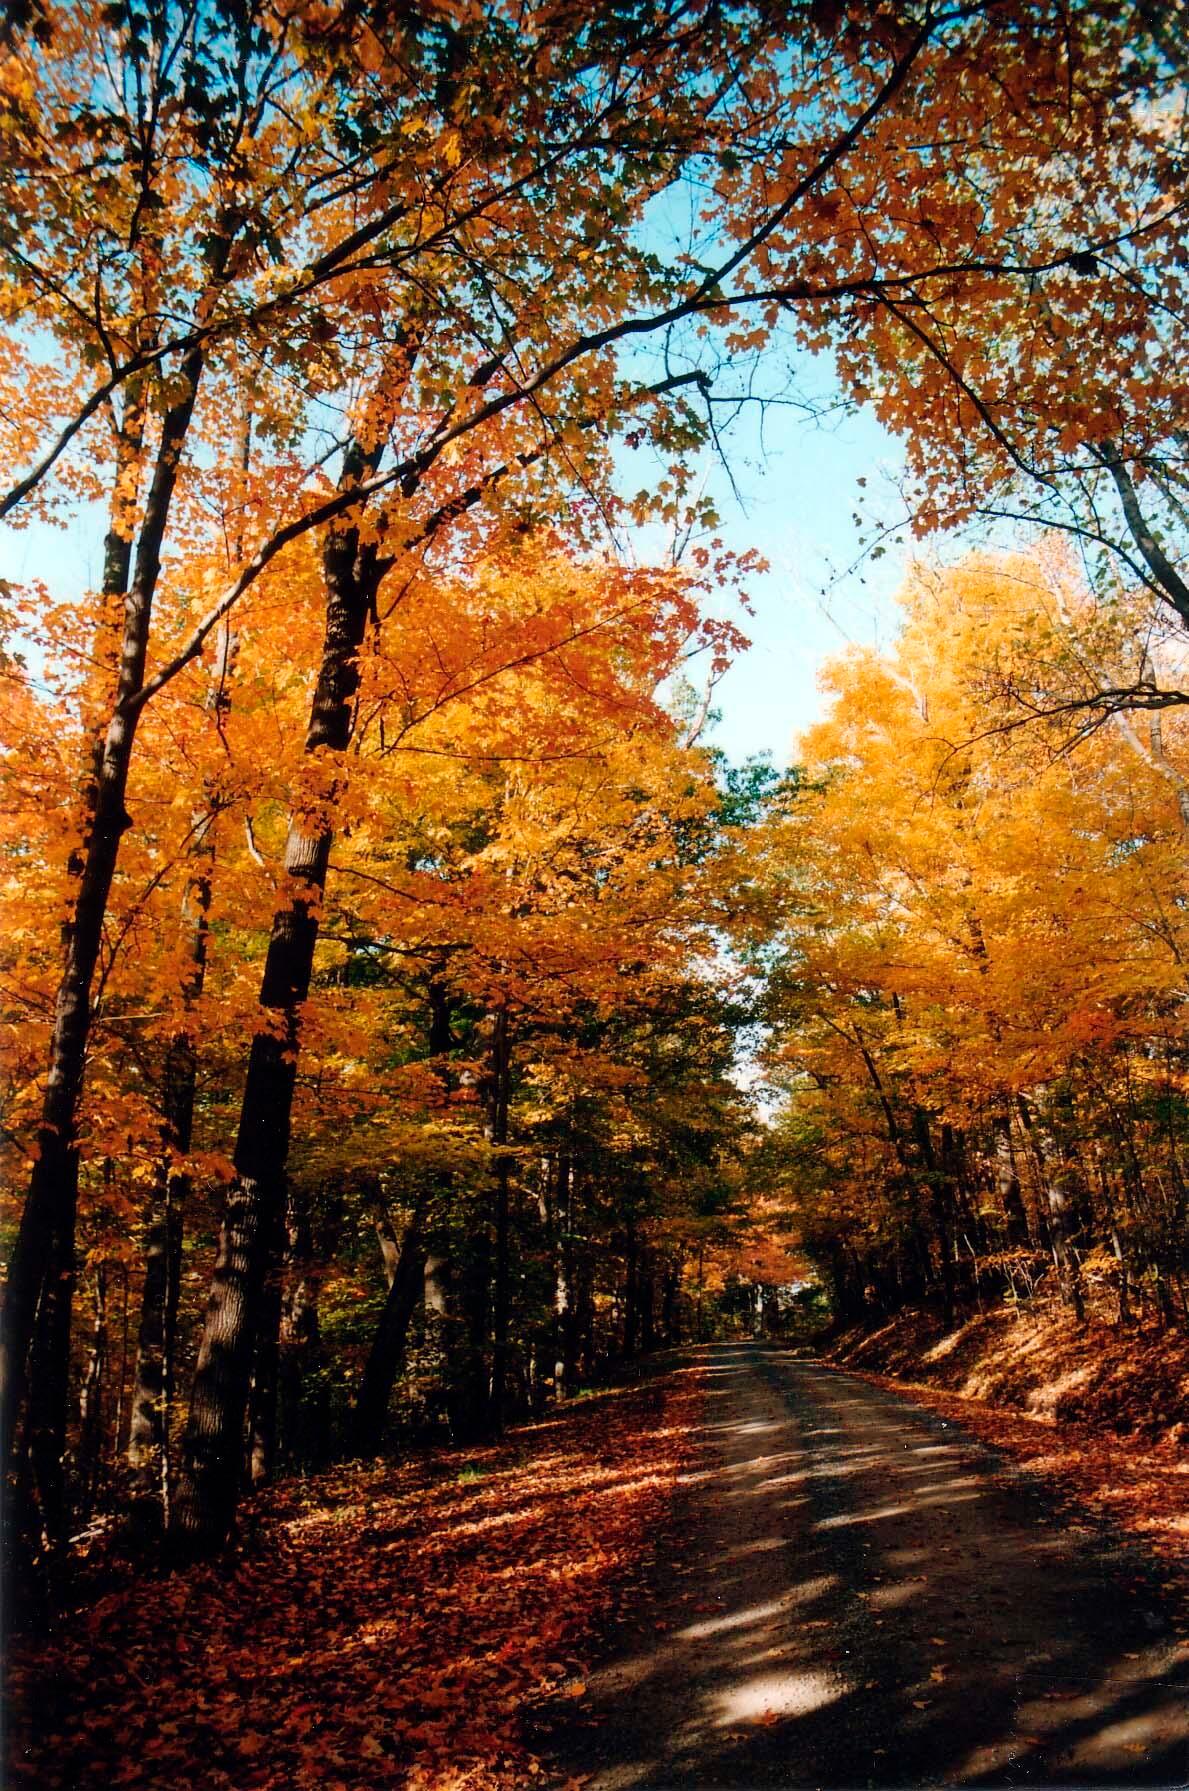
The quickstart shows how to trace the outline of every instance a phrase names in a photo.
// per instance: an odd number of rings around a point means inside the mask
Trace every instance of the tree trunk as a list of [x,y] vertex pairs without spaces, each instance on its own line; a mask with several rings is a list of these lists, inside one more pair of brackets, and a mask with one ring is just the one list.
[[[17,1239],[10,1260],[0,1341],[0,1460],[10,1460],[19,1407],[24,1397],[35,1323],[66,1325],[68,1348],[78,1184],[77,1121],[91,1020],[91,995],[120,841],[129,824],[125,801],[138,715],[135,699],[142,689],[161,554],[183,446],[190,424],[203,364],[201,351],[193,351],[181,364],[185,396],[166,413],[127,592],[115,702],[97,762],[89,835],[81,853],[77,894],[67,931],[64,968],[56,996],[49,1066],[33,1168]],[[48,1377],[35,1388],[38,1406],[52,1401],[58,1410],[38,1412],[37,1423],[45,1438],[65,1436],[66,1381],[57,1366],[62,1340],[54,1339],[39,1353]],[[122,536],[104,572],[126,577],[128,547]],[[52,1280],[50,1299],[41,1297]]]
[[1078,1323],[1085,1322],[1084,1303],[1077,1260],[1069,1241],[1067,1206],[1065,1194],[1053,1181],[1049,1173],[1044,1147],[1030,1107],[1022,1093],[1017,1098],[1020,1115],[1033,1150],[1040,1182],[1046,1198],[1047,1215],[1063,1302],[1073,1310]]
[[396,1275],[400,1257],[400,1242],[386,1210],[375,1219],[375,1229],[380,1250],[386,1287],[390,1288]]
[[1018,1248],[1028,1244],[1028,1225],[1012,1146],[1010,1113],[1006,1107],[996,1111],[992,1120],[995,1156],[995,1179],[1008,1244]]
[[589,1382],[594,1380],[598,1364],[596,1337],[596,1315],[593,1280],[593,1271],[588,1261],[580,1272],[577,1311],[577,1327],[580,1344],[580,1371],[583,1379]]
[[490,1417],[490,1382],[487,1363],[487,1345],[491,1299],[492,1241],[486,1220],[476,1226],[451,1282],[457,1301],[457,1316],[453,1319],[447,1396],[452,1437],[464,1444],[485,1437]]
[[934,1149],[927,1115],[919,1107],[913,1109],[913,1131],[923,1167],[928,1178],[930,1203],[938,1246],[943,1312],[943,1329],[947,1334],[955,1327],[955,1283],[952,1236],[950,1223],[952,1200],[947,1178],[941,1172]]
[[286,1256],[287,1278],[282,1306],[279,1339],[278,1382],[281,1446],[284,1461],[307,1466],[326,1459],[328,1448],[326,1399],[321,1381],[313,1391],[310,1383],[322,1355],[308,1195],[303,1185],[290,1187],[287,1221]]
[[431,1252],[426,1255],[424,1263],[424,1302],[426,1310],[440,1317],[445,1317],[448,1310],[448,1291],[447,1284],[448,1268],[446,1260],[441,1254]]
[[101,1262],[96,1265],[94,1277],[94,1314],[90,1354],[79,1397],[80,1430],[78,1452],[78,1480],[80,1512],[86,1519],[91,1515],[98,1489],[103,1448],[102,1430],[103,1384],[107,1358],[107,1318],[108,1266]]
[[128,1389],[128,1373],[130,1296],[129,1275],[127,1264],[121,1264],[122,1297],[121,1304],[121,1350],[113,1429],[113,1458],[118,1458],[124,1443],[124,1422]]
[[682,1270],[682,1261],[666,1261],[663,1279],[661,1330],[665,1344],[671,1346],[679,1341],[680,1328],[679,1305]]
[[424,1205],[415,1209],[401,1240],[397,1262],[361,1381],[352,1416],[352,1448],[359,1455],[375,1453],[380,1445],[392,1391],[404,1359],[410,1320],[424,1294],[429,1263],[423,1234]]
[[[182,1245],[183,1211],[189,1191],[189,1177],[175,1162],[191,1150],[197,1073],[197,1052],[188,1024],[175,1033],[167,1049],[163,1082],[163,1150],[150,1209],[128,1456],[129,1464],[148,1485],[155,1481],[168,1503],[168,1432],[173,1386],[173,1357]],[[213,808],[197,819],[193,863],[182,904],[183,951],[186,968],[181,994],[184,1010],[189,1010],[201,995],[205,979],[214,853]],[[232,652],[231,637],[225,630],[220,642],[218,688],[222,687]],[[216,695],[215,702],[224,707],[225,699]]]
[[456,1435],[457,1399],[460,1382],[459,1363],[459,1326],[451,1263],[440,1235],[428,1242],[423,1275],[423,1293],[425,1336],[434,1367],[434,1381],[450,1433]]
[[633,1358],[639,1351],[639,1246],[634,1226],[629,1225],[625,1250],[625,1273],[622,1351],[625,1358]]
[[148,1230],[127,1459],[146,1487],[163,1488],[169,1478],[166,1461],[175,1369],[175,1345],[182,1239],[182,1206],[188,1187],[188,1177],[173,1173],[163,1164],[158,1181],[159,1205],[153,1210]]
[[249,1402],[248,1476],[253,1489],[269,1484],[275,1472],[277,1445],[280,1331],[284,1293],[281,1255],[277,1249],[268,1251],[269,1260],[261,1300]]
[[[234,1158],[236,1177],[228,1198],[194,1379],[172,1526],[178,1547],[188,1553],[210,1552],[226,1539],[233,1521],[239,1492],[239,1460],[256,1329],[272,1240],[280,1235],[303,1003],[309,992],[323,894],[333,838],[333,787],[317,810],[292,817],[285,852],[285,881],[294,894],[274,916],[260,992],[261,1019],[251,1045]],[[327,605],[324,647],[305,745],[306,753],[344,754],[354,729],[353,699],[359,683],[358,655],[378,588],[380,566],[376,546],[361,542],[358,523],[344,522],[330,532],[323,558]],[[345,455],[340,489],[355,485],[378,466],[381,450],[353,442]]]
[[495,1194],[495,1248],[492,1317],[493,1344],[488,1426],[491,1435],[500,1436],[504,1427],[509,1340],[510,1284],[509,1238],[509,1157],[501,1147],[507,1144],[510,1065],[508,1011],[502,1006],[495,1016],[492,1043],[490,1100],[488,1129],[490,1141],[496,1151],[494,1166]]
[[29,1362],[28,1433],[33,1486],[40,1511],[40,1522],[45,1542],[52,1547],[61,1542],[65,1534],[67,1509],[65,1459],[67,1442],[70,1370],[71,1319],[75,1273],[74,1230],[77,1200],[77,1159],[73,1176],[61,1191],[71,1199],[51,1237],[47,1278],[38,1299]]
[[641,1254],[638,1270],[639,1338],[641,1353],[650,1353],[656,1348],[655,1307],[655,1281],[653,1257],[650,1249]]
[[556,1233],[555,1250],[554,1326],[555,1344],[554,1381],[556,1395],[560,1398],[570,1397],[575,1388],[577,1372],[579,1316],[574,1257],[574,1224],[575,1178],[571,1160],[563,1155],[559,1160],[555,1218]]

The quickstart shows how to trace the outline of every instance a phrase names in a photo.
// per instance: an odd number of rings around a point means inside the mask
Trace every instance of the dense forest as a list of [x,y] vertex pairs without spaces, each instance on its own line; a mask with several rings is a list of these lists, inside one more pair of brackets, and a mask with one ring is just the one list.
[[1163,619],[1148,594],[1119,591],[1096,603],[1070,553],[1051,540],[1026,555],[969,556],[947,572],[919,572],[905,598],[905,628],[891,654],[853,653],[832,668],[828,717],[807,736],[797,798],[766,841],[773,1073],[789,1095],[769,1147],[796,1189],[804,1239],[828,1276],[838,1313],[853,1319],[927,1296],[952,1329],[957,1307],[1029,1300],[1043,1284],[1082,1320],[1089,1291],[1114,1320],[1186,1327],[1186,831],[1189,826],[1189,746],[1179,694],[1187,663],[1183,632]]
[[[319,0],[20,0],[0,36],[4,203],[0,227],[0,511],[41,570],[2,585],[3,637],[4,1451],[11,1556],[51,1580],[69,1539],[118,1513],[139,1547],[172,1561],[217,1551],[247,1490],[280,1474],[403,1449],[419,1436],[484,1441],[666,1343],[794,1322],[800,1296],[849,1323],[924,1300],[949,1328],[965,1311],[1054,1289],[1075,1316],[1185,1329],[1189,1118],[1186,314],[1185,20],[1176,7],[1048,0],[639,0],[319,4]],[[892,645],[844,652],[828,673],[828,707],[783,765],[731,765],[714,744],[715,689],[744,640],[756,557],[726,545],[701,473],[752,410],[793,402],[809,355],[831,357],[840,409],[868,406],[908,445],[905,521],[922,543]]]

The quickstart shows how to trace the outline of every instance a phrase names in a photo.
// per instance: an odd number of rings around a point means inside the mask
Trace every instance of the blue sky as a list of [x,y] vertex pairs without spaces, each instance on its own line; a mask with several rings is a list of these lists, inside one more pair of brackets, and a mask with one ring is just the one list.
[[756,614],[740,622],[753,644],[718,685],[715,705],[723,713],[712,738],[735,760],[766,750],[779,765],[788,762],[793,736],[816,718],[821,706],[816,678],[823,663],[853,643],[887,645],[898,622],[895,594],[903,578],[910,547],[888,547],[882,558],[854,567],[860,553],[860,533],[852,516],[862,500],[887,516],[896,513],[896,481],[904,460],[900,449],[868,412],[818,424],[789,409],[766,414],[762,449],[754,419],[737,433],[730,463],[738,498],[722,468],[715,468],[707,484],[721,512],[723,540],[738,552],[754,546],[770,564],[768,573],[748,582]]

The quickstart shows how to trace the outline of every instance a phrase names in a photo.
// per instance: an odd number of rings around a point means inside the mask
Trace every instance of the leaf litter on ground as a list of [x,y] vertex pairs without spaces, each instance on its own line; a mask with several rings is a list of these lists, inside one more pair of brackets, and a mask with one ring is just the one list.
[[388,1791],[511,1791],[541,1771],[524,1738],[524,1716],[550,1698],[582,1698],[588,1647],[628,1597],[647,1561],[689,1451],[697,1376],[684,1371],[570,1407],[479,1451],[437,1450],[402,1463],[359,1464],[280,1484],[254,1500],[243,1545],[226,1559],[120,1589],[64,1616],[55,1635],[17,1648],[11,1669],[10,1784],[46,1791],[156,1791],[201,1782],[205,1791]]

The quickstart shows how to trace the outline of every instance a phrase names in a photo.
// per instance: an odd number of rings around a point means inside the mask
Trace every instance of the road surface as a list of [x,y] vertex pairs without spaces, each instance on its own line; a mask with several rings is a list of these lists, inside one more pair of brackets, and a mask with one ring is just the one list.
[[587,1775],[584,1791],[674,1787],[918,1787],[940,1785],[1189,1785],[1189,1656],[1141,1563],[1108,1547],[1092,1528],[1062,1525],[1033,1490],[1003,1477],[1003,1461],[931,1413],[822,1365],[746,1343],[705,1349],[706,1392],[698,1462],[681,1489],[680,1522],[654,1588],[551,1748],[562,1775]]

